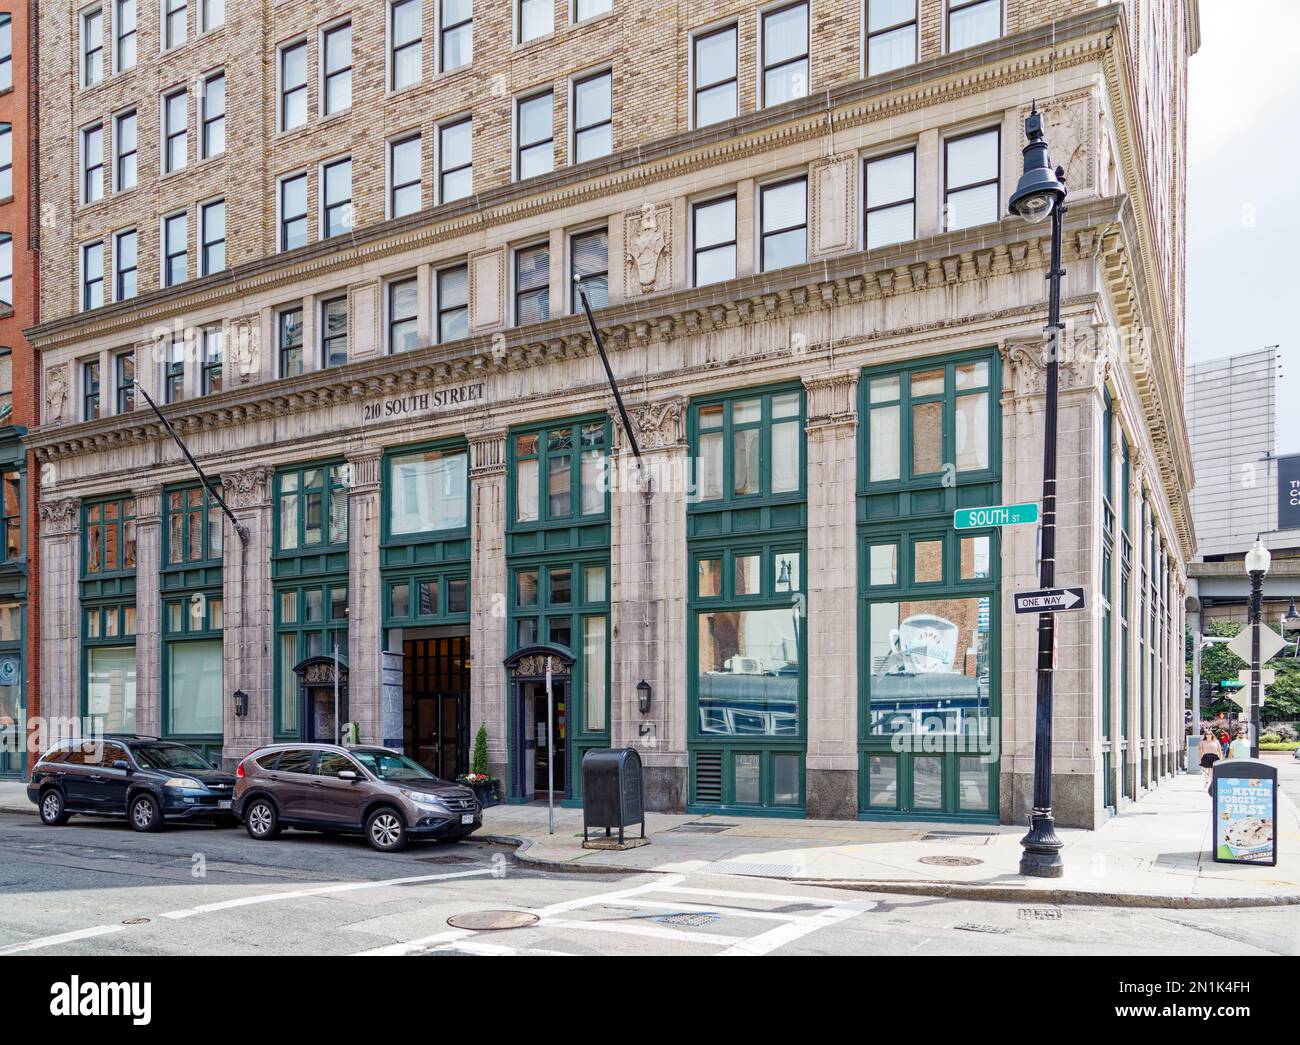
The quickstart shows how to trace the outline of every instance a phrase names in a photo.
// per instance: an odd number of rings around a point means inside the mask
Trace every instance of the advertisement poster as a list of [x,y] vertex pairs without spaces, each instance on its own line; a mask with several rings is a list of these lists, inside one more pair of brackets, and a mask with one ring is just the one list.
[[1278,468],[1278,524],[1278,530],[1300,529],[1300,455],[1290,455],[1277,458]]
[[[1256,776],[1216,774],[1214,822],[1214,859],[1219,862],[1276,864],[1275,812],[1276,808],[1276,777],[1257,770]],[[1232,767],[1230,761],[1224,768]]]

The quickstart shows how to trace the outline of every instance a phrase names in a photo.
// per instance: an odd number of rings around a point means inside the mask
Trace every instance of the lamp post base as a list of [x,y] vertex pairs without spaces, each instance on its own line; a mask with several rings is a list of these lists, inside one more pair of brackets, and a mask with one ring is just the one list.
[[1030,830],[1021,840],[1023,851],[1018,872],[1023,876],[1047,878],[1058,878],[1063,876],[1064,868],[1060,852],[1064,845],[1055,834],[1053,817],[1050,811],[1035,809],[1030,818]]

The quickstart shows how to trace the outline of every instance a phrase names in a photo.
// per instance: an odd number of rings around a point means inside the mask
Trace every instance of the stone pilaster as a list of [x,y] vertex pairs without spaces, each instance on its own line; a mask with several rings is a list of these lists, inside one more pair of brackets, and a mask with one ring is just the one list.
[[507,647],[507,572],[505,558],[506,495],[506,432],[499,430],[470,434],[471,534],[471,667],[470,734],[475,737],[480,726],[486,725],[491,773],[504,782],[508,779],[506,742],[507,682],[503,662]]
[[803,378],[807,396],[807,585],[805,612],[808,658],[807,708],[806,813],[813,818],[853,818],[857,810],[857,729],[858,673],[857,655],[856,398],[856,372],[836,372]]
[[[224,632],[223,645],[225,701],[223,763],[230,767],[253,749],[274,739],[274,626],[271,578],[271,558],[273,546],[270,467],[258,466],[222,475],[223,495],[248,537],[245,541],[228,529],[224,540],[223,585]],[[237,717],[232,695],[239,690],[248,695],[248,715]]]
[[162,701],[161,608],[160,579],[161,562],[161,512],[162,488],[156,484],[133,490],[136,509],[136,730],[144,734],[161,735],[163,727]]
[[[676,396],[631,406],[629,413],[643,457],[643,470],[638,483],[634,457],[619,418],[614,417],[615,452],[610,469],[615,481],[611,496],[611,744],[616,747],[632,746],[639,750],[645,770],[647,808],[680,812],[686,802],[688,758],[686,736],[688,697],[686,672],[687,570],[686,507],[689,467],[685,437],[685,399]],[[651,708],[641,714],[637,686],[643,679],[651,686]]]
[[349,523],[348,719],[359,723],[361,743],[381,743],[384,739],[381,726],[381,677],[382,623],[380,566],[381,516],[381,482],[382,450],[376,448],[348,452],[346,456],[350,470]]
[[[40,546],[40,683],[41,713],[47,719],[80,719],[82,684],[80,658],[80,602],[79,597],[81,500],[74,497],[58,498],[52,496],[39,504]],[[51,737],[55,731],[47,729],[46,735]]]

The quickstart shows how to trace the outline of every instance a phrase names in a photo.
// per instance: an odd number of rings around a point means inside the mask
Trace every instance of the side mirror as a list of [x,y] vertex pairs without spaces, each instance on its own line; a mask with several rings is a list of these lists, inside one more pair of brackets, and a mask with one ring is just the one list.
[[342,780],[355,782],[360,779],[356,771],[352,770],[342,770],[337,775],[338,778]]
[[119,759],[111,762],[111,768],[124,771],[130,773],[132,770],[129,762],[125,760]]

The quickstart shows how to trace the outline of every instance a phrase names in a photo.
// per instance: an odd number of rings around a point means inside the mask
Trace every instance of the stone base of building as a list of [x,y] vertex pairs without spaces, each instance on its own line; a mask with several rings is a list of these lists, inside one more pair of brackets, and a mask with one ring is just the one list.
[[856,819],[858,802],[858,787],[857,772],[850,770],[818,770],[808,769],[806,773],[806,790],[805,807],[807,817],[811,819]]
[[683,766],[658,766],[648,765],[643,767],[644,800],[646,809],[653,812],[672,813],[685,813],[688,790],[687,769]]
[[[1105,812],[1098,805],[1095,798],[1096,781],[1092,775],[1055,774],[1052,781],[1053,814],[1057,827],[1066,828],[1097,829],[1105,818]],[[1032,808],[1033,774],[1002,774],[1000,788],[1000,821],[1004,824],[1027,824]]]

